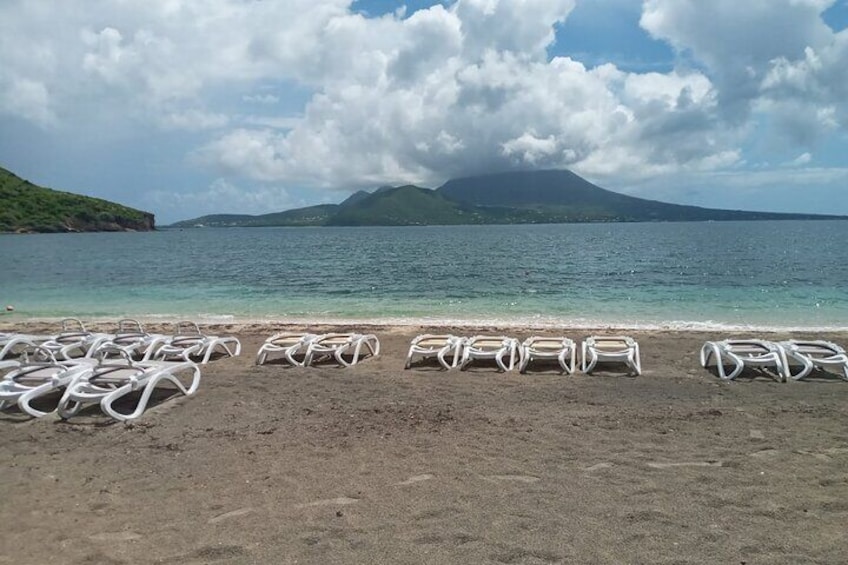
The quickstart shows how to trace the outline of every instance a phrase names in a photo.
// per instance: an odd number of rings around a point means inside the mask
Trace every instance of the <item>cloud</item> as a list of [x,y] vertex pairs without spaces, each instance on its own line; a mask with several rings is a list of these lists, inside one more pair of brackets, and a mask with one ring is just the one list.
[[156,128],[180,141],[187,162],[207,175],[226,177],[228,184],[182,195],[181,203],[224,202],[240,189],[259,196],[233,200],[243,209],[271,202],[271,193],[293,185],[321,190],[400,182],[434,185],[451,177],[501,170],[535,167],[568,168],[615,186],[661,176],[744,169],[755,115],[774,125],[796,154],[812,153],[815,145],[848,127],[848,31],[834,32],[820,18],[832,0],[644,0],[640,24],[653,37],[674,46],[679,61],[669,72],[626,72],[610,63],[588,66],[571,57],[551,56],[559,28],[575,8],[575,0],[458,0],[409,13],[402,10],[375,17],[353,11],[352,0],[249,2],[241,0],[154,0],[130,3],[105,0],[6,0],[0,7],[0,118],[23,120],[47,129],[72,131],[81,127]]
[[784,163],[784,166],[791,167],[798,167],[806,165],[810,163],[812,159],[812,155],[808,152],[805,152],[788,162]]
[[746,120],[752,108],[770,114],[780,126],[780,133],[789,137],[794,144],[809,147],[834,130],[848,127],[848,76],[844,71],[848,66],[848,30],[834,32],[820,17],[836,0],[754,0],[747,2],[720,0],[705,2],[694,0],[646,0],[640,24],[656,38],[667,41],[677,49],[682,58],[704,66],[716,86],[722,111],[727,118],[740,122]]
[[[286,189],[275,185],[260,186],[252,185],[237,185],[226,179],[217,178],[204,189],[174,193],[169,191],[157,190],[148,193],[144,200],[152,208],[170,210],[163,219],[166,223],[205,215],[227,213],[237,207],[239,214],[264,214],[302,206],[302,203],[293,198]],[[181,210],[184,215],[174,214],[173,210]],[[158,215],[156,221],[161,221]]]

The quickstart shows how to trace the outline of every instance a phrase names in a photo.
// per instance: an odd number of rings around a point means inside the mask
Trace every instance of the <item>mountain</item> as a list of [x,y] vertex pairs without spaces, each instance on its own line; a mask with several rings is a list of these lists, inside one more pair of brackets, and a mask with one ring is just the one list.
[[553,223],[590,221],[702,221],[792,219],[821,219],[839,217],[808,214],[793,214],[714,209],[668,203],[628,196],[598,187],[570,171],[564,170],[540,170],[502,173],[455,179],[444,184],[436,191],[450,200],[484,208],[495,207],[520,209],[537,212],[539,220]]
[[105,200],[55,190],[33,184],[0,167],[0,200],[3,204],[0,208],[0,232],[16,232],[20,233],[47,232],[134,231],[150,231],[156,228],[153,214],[127,207]]
[[[600,188],[566,169],[499,173],[451,180],[435,190],[409,185],[397,187],[381,187],[372,193],[357,192],[339,205],[326,205],[261,216],[211,216],[180,222],[174,226],[211,225],[269,226],[274,225],[434,225],[646,221],[703,221],[801,219],[847,219],[840,216],[723,210],[673,204],[629,196]],[[209,222],[210,218],[228,218],[227,223]]]
[[379,225],[425,225],[436,224],[443,225],[468,223],[466,215],[460,204],[446,199],[433,190],[410,185],[396,187],[384,187],[364,198],[342,207],[335,215],[330,218],[327,225],[345,226],[364,225],[375,225],[374,219],[379,217]]

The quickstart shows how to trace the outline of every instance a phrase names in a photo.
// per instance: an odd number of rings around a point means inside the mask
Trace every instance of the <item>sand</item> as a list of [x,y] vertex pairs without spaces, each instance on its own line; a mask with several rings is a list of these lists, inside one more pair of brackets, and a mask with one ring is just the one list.
[[[134,424],[113,423],[94,408],[65,423],[53,417],[32,421],[13,411],[0,416],[0,525],[0,563],[340,563],[491,563],[524,564],[579,563],[844,563],[848,509],[848,383],[820,375],[803,382],[777,383],[768,373],[746,372],[737,382],[725,383],[697,363],[702,341],[728,336],[693,332],[629,333],[641,341],[644,375],[630,378],[610,367],[593,375],[561,376],[553,368],[525,374],[497,372],[493,364],[480,364],[464,372],[442,370],[433,362],[402,370],[408,342],[421,328],[367,328],[380,336],[384,353],[345,370],[331,365],[309,368],[252,365],[258,346],[275,328],[255,326],[212,328],[215,333],[237,332],[245,348],[241,357],[216,360],[203,367],[203,381],[196,397],[162,397]],[[452,328],[456,333],[497,332],[495,328]],[[848,345],[847,334],[819,336]],[[511,329],[512,334],[522,339],[537,332]],[[578,340],[593,332],[573,331],[568,334]],[[39,331],[37,323],[20,329]]]

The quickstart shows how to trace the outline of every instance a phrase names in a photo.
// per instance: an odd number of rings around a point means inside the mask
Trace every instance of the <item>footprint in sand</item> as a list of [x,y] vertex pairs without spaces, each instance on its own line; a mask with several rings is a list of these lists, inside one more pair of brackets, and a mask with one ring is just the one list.
[[418,475],[408,478],[407,480],[396,483],[395,482],[395,486],[404,486],[413,484],[429,480],[434,478],[434,475],[430,474],[422,474]]
[[249,507],[245,507],[224,513],[211,518],[206,522],[209,524],[215,524],[228,519],[236,517],[245,515],[253,512],[253,508]]
[[293,507],[297,508],[301,508],[325,506],[340,505],[349,505],[358,502],[359,499],[346,497],[339,497],[337,498],[320,500],[307,503],[298,504]]

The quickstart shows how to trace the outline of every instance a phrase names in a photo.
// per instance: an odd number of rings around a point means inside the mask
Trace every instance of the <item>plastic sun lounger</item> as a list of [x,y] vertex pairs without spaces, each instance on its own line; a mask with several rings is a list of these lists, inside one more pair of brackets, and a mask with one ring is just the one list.
[[66,318],[61,321],[61,332],[39,345],[48,349],[59,359],[65,360],[88,355],[87,354],[108,338],[107,334],[89,332],[80,320],[75,318]]
[[[747,367],[773,367],[782,381],[789,376],[783,352],[779,346],[771,341],[756,339],[731,339],[720,341],[708,341],[702,346],[700,354],[701,365],[706,368],[713,359],[719,376],[722,380],[733,380]],[[734,366],[731,372],[727,373],[725,368],[726,363]]]
[[[805,341],[801,340],[790,340],[777,343],[784,353],[784,361],[788,378],[792,380],[800,380],[806,377],[816,368],[837,367],[842,369],[842,378],[848,381],[848,355],[843,347],[831,342],[820,340]],[[793,360],[802,365],[801,369],[796,375],[791,374],[789,360]]]
[[[94,365],[93,361],[88,359],[65,361],[57,361],[50,350],[36,346],[26,351],[21,361],[0,361],[0,368],[12,369],[0,380],[0,410],[8,408],[16,404],[22,412],[37,418],[49,414],[33,407],[32,402],[41,397],[66,387],[91,370]],[[42,360],[29,360],[30,354]]]
[[[419,355],[422,359],[435,356],[441,366],[448,370],[456,367],[461,360],[462,348],[464,340],[460,337],[449,334],[422,334],[414,338],[411,342],[404,368],[409,370],[414,356]],[[451,359],[449,363],[447,358],[449,355]]]
[[[367,355],[374,356],[380,355],[380,344],[378,338],[372,334],[346,333],[329,333],[317,337],[308,344],[304,365],[308,366],[321,358],[333,357],[341,366],[348,367],[358,363],[361,358]],[[346,360],[344,355],[350,355],[351,361]]]
[[565,337],[546,337],[532,336],[522,343],[520,349],[520,355],[519,372],[525,373],[531,361],[535,359],[552,359],[557,360],[563,372],[570,374],[574,373],[576,358],[576,346],[573,340]]
[[582,371],[587,374],[591,373],[599,362],[620,362],[626,364],[632,374],[637,376],[641,374],[641,362],[639,345],[633,338],[626,336],[590,336],[585,339],[582,345]]
[[25,349],[34,347],[50,339],[50,337],[44,336],[39,336],[24,334],[8,333],[10,334],[0,334],[0,361],[9,357],[20,354]]
[[[118,421],[134,420],[143,414],[154,391],[163,381],[174,385],[179,392],[186,396],[192,396],[199,389],[201,374],[199,367],[191,361],[171,362],[150,362],[134,363],[128,356],[121,359],[105,359],[69,384],[60,400],[57,411],[61,418],[67,419],[78,413],[84,406],[99,403],[102,411],[109,416]],[[132,412],[127,413],[118,412],[114,406],[115,402],[135,391],[142,391]],[[178,376],[181,372],[191,374],[191,382],[186,386]]]
[[231,357],[240,355],[241,345],[237,337],[223,337],[206,335],[202,333],[196,323],[189,321],[177,322],[175,335],[159,346],[152,358],[158,360],[165,360],[178,359],[189,362],[194,357],[201,357],[201,364],[207,364],[214,353],[219,351]]
[[[493,359],[501,371],[511,371],[515,366],[516,359],[519,354],[519,344],[517,339],[505,336],[491,336],[480,335],[469,338],[464,344],[460,369],[465,370],[472,361],[484,359]],[[508,363],[503,362],[508,355]]]
[[140,322],[134,319],[123,319],[118,321],[118,327],[117,332],[105,339],[89,350],[86,356],[99,357],[102,351],[112,351],[119,350],[133,358],[139,358],[145,361],[149,360],[156,352],[160,346],[169,340],[169,336],[161,334],[151,334],[146,332]]
[[[319,337],[317,334],[307,333],[285,332],[280,332],[266,339],[258,351],[255,363],[257,365],[261,365],[267,361],[271,353],[282,353],[284,360],[294,366],[304,366],[306,354],[309,344],[315,339]],[[304,361],[298,361],[296,356],[303,355]]]

